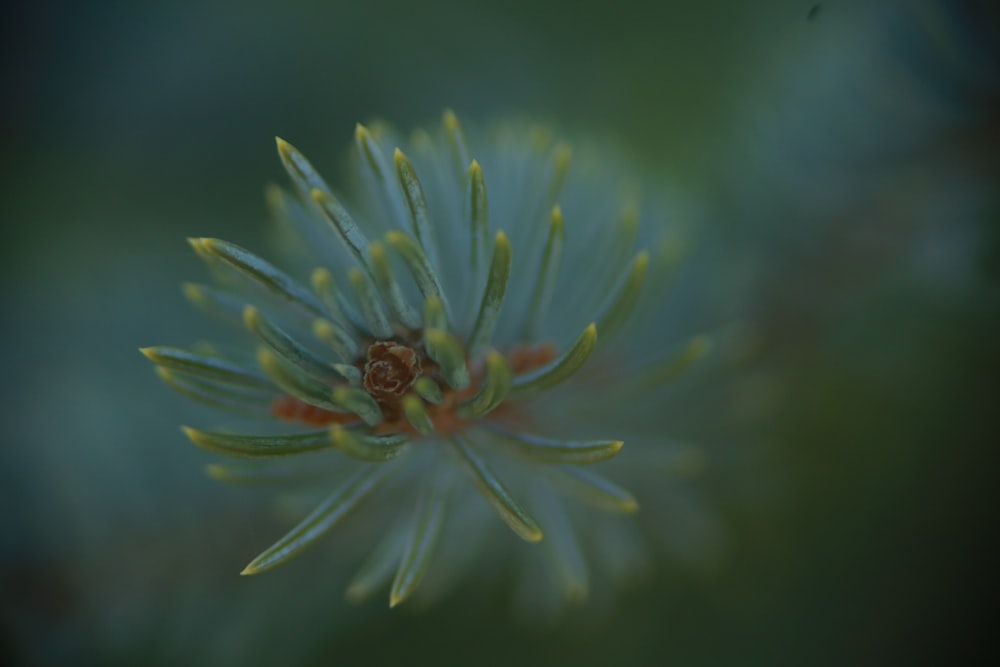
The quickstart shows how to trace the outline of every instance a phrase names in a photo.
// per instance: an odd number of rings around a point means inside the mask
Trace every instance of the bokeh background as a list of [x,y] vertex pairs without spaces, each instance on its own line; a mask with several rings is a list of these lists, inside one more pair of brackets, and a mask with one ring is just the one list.
[[[5,4],[2,17],[4,74],[0,268],[3,438],[0,450],[0,660],[7,664],[397,664],[750,665],[935,664],[963,662],[991,632],[994,499],[1000,282],[1000,33],[996,5],[987,0],[570,2],[433,0],[124,2],[96,1]],[[678,194],[725,258],[716,272],[753,269],[742,314],[754,322],[756,354],[728,385],[704,426],[704,438],[733,452],[708,471],[704,486],[727,537],[725,558],[693,573],[662,558],[654,578],[609,609],[541,628],[511,618],[495,573],[427,612],[348,606],[342,600],[343,574],[315,558],[249,581],[235,572],[281,529],[266,519],[267,497],[218,486],[199,473],[206,458],[183,441],[176,426],[197,421],[198,410],[159,386],[137,346],[192,341],[202,326],[184,302],[177,284],[202,274],[183,237],[220,236],[260,249],[265,233],[264,183],[284,179],[272,145],[276,133],[301,146],[335,183],[356,122],[381,116],[405,128],[436,121],[447,105],[470,124],[513,115],[555,122],[568,137],[593,133],[633,154],[648,186]]]

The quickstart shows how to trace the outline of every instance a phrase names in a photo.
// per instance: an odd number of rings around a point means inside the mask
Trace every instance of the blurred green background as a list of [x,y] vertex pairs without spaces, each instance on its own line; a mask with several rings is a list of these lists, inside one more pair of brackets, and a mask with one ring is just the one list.
[[[940,664],[971,656],[990,628],[993,496],[1000,284],[998,157],[1000,153],[1000,34],[991,2],[681,1],[654,3],[403,1],[242,3],[231,0],[160,2],[26,3],[3,8],[4,142],[2,197],[3,408],[6,426],[0,457],[0,659],[6,664],[486,664],[661,665]],[[733,450],[709,473],[705,489],[728,534],[725,561],[695,576],[664,559],[656,578],[602,614],[582,613],[553,628],[533,628],[510,618],[497,575],[422,614],[342,603],[343,574],[314,559],[248,582],[235,572],[281,525],[261,518],[268,498],[214,485],[199,472],[205,457],[183,442],[176,426],[196,422],[198,410],[160,387],[137,346],[196,340],[201,324],[183,302],[178,283],[202,274],[183,237],[218,236],[260,248],[265,227],[264,183],[284,179],[272,144],[277,133],[303,148],[335,183],[355,122],[381,116],[404,128],[434,122],[448,105],[470,124],[515,114],[555,122],[570,135],[592,133],[621,143],[645,170],[647,185],[678,195],[733,266],[751,266],[757,277],[742,312],[760,329],[758,358],[727,385],[703,437]]]

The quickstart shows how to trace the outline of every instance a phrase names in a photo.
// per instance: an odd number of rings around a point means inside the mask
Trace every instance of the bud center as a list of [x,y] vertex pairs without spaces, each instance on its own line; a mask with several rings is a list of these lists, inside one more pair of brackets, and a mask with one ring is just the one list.
[[392,341],[376,341],[369,346],[367,353],[367,360],[364,367],[364,385],[367,392],[378,401],[402,397],[421,374],[421,361],[416,351],[409,347]]

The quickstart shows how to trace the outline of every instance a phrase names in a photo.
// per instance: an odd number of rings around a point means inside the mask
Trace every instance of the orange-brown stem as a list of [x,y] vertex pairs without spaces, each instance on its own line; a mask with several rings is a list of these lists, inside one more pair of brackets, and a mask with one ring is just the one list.
[[[403,432],[418,435],[403,415],[400,403],[402,397],[418,377],[424,375],[436,380],[442,389],[443,399],[438,405],[428,404],[426,408],[437,433],[446,434],[460,432],[468,426],[468,422],[458,416],[458,406],[476,393],[483,378],[481,368],[472,367],[470,386],[461,391],[451,390],[438,376],[436,364],[409,346],[391,341],[375,341],[368,348],[366,358],[355,364],[364,374],[364,388],[379,404],[385,415],[384,421],[375,428],[375,433],[384,434]],[[282,396],[272,403],[272,413],[280,419],[307,424],[311,426],[350,425],[361,422],[355,415],[334,412],[308,404],[294,397]],[[514,375],[523,374],[550,362],[558,356],[555,348],[550,342],[538,345],[520,345],[509,350],[505,355]],[[500,406],[505,413],[508,406]]]

